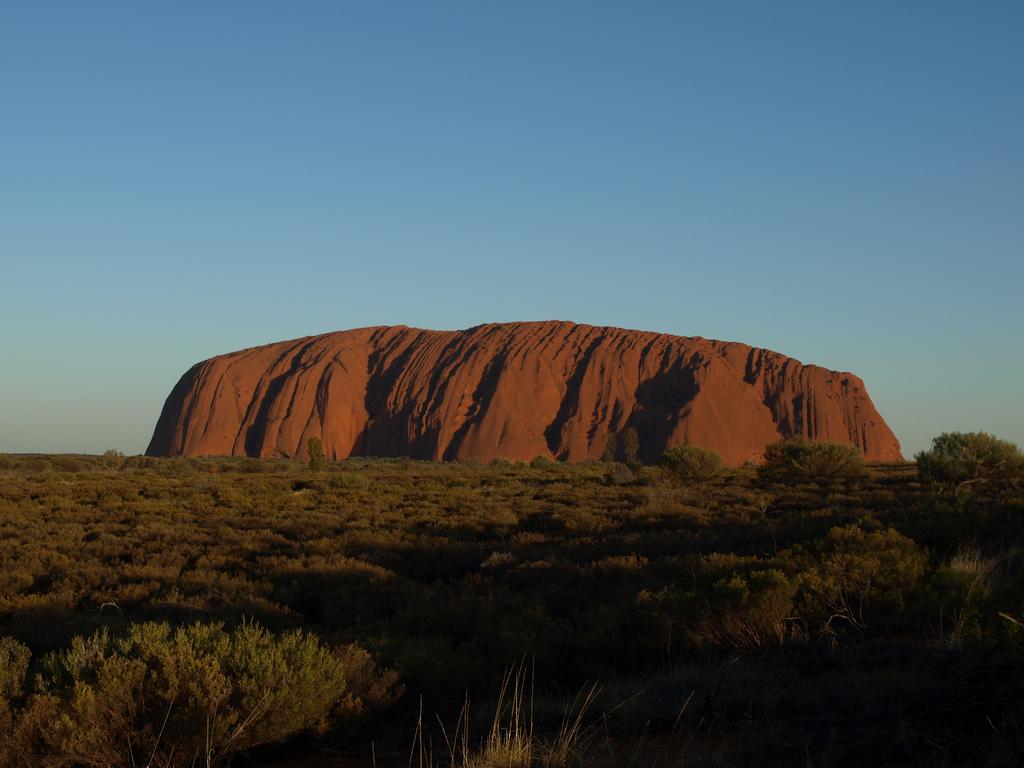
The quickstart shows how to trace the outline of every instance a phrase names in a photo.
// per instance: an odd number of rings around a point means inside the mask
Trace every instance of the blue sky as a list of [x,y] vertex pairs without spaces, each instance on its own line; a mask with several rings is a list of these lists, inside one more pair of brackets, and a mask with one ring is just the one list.
[[142,451],[173,382],[195,361],[242,347],[332,330],[384,323],[456,329],[490,321],[561,319],[742,341],[860,375],[909,456],[940,431],[984,429],[1024,445],[1024,301],[1024,2],[388,3],[0,2],[0,451]]

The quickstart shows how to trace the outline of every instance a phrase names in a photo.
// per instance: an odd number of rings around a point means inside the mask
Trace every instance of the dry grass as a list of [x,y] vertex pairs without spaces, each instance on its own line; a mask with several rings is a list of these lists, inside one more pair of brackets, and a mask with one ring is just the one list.
[[410,768],[566,768],[591,764],[597,733],[595,724],[586,725],[585,720],[599,690],[595,684],[582,689],[567,706],[557,732],[550,736],[537,733],[533,717],[533,679],[523,664],[505,673],[494,707],[494,713],[488,730],[478,743],[471,742],[471,713],[468,699],[464,704],[453,728],[449,729],[438,718],[438,724],[444,744],[443,757],[436,758],[432,740],[427,736],[421,707],[408,763]]
[[951,570],[961,573],[974,575],[979,579],[984,579],[990,576],[1000,564],[1000,558],[986,555],[981,550],[978,546],[972,543],[963,543],[950,560],[948,566]]

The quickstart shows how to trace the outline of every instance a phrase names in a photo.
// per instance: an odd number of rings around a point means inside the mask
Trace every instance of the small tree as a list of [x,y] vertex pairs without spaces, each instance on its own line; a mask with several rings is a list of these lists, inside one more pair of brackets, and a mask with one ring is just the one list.
[[933,439],[931,449],[918,453],[915,457],[921,479],[927,482],[964,484],[992,480],[1010,480],[1024,477],[1024,455],[1016,445],[984,432],[973,432],[967,433],[952,432],[944,433]]
[[308,439],[309,468],[314,471],[320,471],[324,469],[326,465],[323,453],[322,443],[320,437],[312,437]]
[[682,481],[697,482],[709,480],[717,476],[722,470],[722,461],[719,455],[713,451],[693,445],[685,444],[667,449],[662,456],[662,466],[671,474]]
[[126,459],[124,454],[114,449],[107,449],[100,458],[100,464],[105,468],[119,470],[125,467]]
[[639,436],[637,430],[633,427],[626,427],[621,434],[621,439],[622,453],[625,464],[631,469],[635,470],[640,467],[639,454]]
[[616,461],[616,449],[617,445],[616,434],[613,432],[609,432],[606,436],[604,450],[602,454],[602,461],[611,463]]

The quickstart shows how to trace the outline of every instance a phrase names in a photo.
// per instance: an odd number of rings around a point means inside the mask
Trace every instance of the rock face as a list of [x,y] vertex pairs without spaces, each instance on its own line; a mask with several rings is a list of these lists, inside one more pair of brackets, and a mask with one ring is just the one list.
[[741,344],[562,322],[487,324],[463,331],[431,331],[400,326],[357,329],[272,344],[211,358],[187,370],[168,397],[146,454],[151,456],[242,455],[265,457],[304,456],[309,437],[321,437],[326,457],[399,456],[437,460],[529,459],[541,455],[573,461],[601,458],[618,435],[631,426],[638,432],[641,458],[654,461],[667,446],[690,442],[717,451],[729,465],[758,459],[767,443],[792,435],[856,445],[869,460],[900,460],[900,444],[872,404],[859,377],[801,363],[778,353]]

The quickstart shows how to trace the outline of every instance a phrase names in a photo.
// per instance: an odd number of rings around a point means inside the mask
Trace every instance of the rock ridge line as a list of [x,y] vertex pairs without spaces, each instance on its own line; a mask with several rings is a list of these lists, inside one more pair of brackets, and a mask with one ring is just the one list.
[[731,466],[760,458],[765,446],[783,435],[855,444],[869,460],[901,460],[899,443],[870,400],[862,380],[853,374],[805,364],[779,353],[732,342],[552,321],[480,325],[463,331],[434,331],[402,326],[378,326],[324,334],[250,348],[197,363],[184,374],[168,396],[146,454],[163,456],[242,455],[265,457],[303,457],[310,437],[320,437],[327,457],[398,456],[434,460],[530,459],[539,455],[572,461],[602,458],[615,438],[630,427],[637,431],[642,459],[653,462],[667,446],[690,442],[717,451]]

